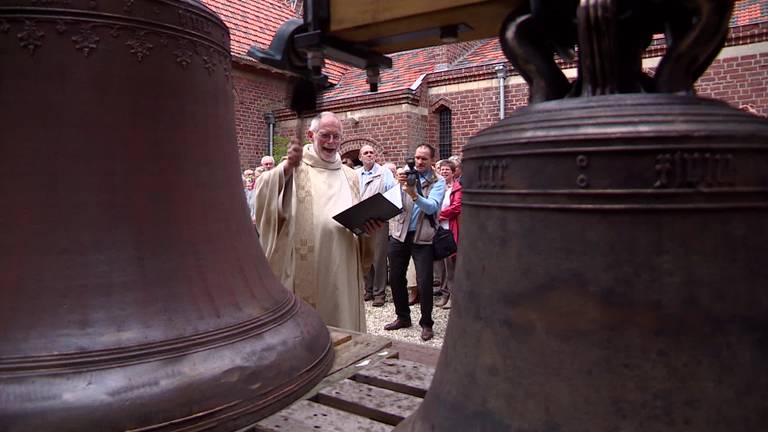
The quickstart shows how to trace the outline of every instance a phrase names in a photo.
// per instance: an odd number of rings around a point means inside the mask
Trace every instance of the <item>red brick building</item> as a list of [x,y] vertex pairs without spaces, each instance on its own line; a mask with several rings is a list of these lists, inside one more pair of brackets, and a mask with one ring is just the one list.
[[[470,137],[499,120],[502,109],[506,115],[527,104],[527,85],[503,56],[496,39],[492,39],[414,50],[393,55],[393,68],[383,71],[381,84],[377,93],[369,93],[364,71],[330,63],[327,72],[333,86],[324,92],[318,109],[334,111],[342,118],[346,136],[341,151],[355,156],[362,143],[370,143],[380,150],[384,159],[399,162],[418,144],[425,142],[439,148],[442,155],[459,154]],[[289,75],[258,63],[246,56],[247,50],[254,44],[266,49],[280,24],[290,18],[301,16],[301,2],[286,0],[202,0],[224,19],[232,33],[233,75],[238,143],[242,167],[254,167],[267,150],[268,126],[264,116],[269,111],[276,116],[275,135],[293,138],[296,134],[296,117],[286,109],[289,86]],[[697,84],[698,95],[721,99],[737,107],[750,106],[759,114],[768,115],[768,0],[738,0],[736,5],[726,46]],[[645,52],[644,66],[651,72],[665,50],[662,38]],[[576,77],[575,65],[563,64],[563,69],[568,77]]]

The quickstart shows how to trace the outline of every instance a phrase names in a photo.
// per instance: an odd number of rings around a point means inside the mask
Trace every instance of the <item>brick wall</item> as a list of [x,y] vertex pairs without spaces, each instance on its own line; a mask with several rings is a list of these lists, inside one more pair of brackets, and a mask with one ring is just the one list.
[[236,134],[242,169],[256,167],[262,156],[267,153],[268,141],[268,127],[263,115],[267,112],[280,109],[286,106],[288,92],[286,79],[279,75],[253,70],[235,70],[233,74],[233,86],[235,105]]
[[[498,120],[498,88],[492,64],[463,69],[433,73],[427,77],[418,91],[390,95],[382,94],[327,102],[321,109],[334,111],[344,118],[345,140],[368,139],[381,146],[385,152],[383,159],[401,164],[405,157],[412,154],[416,145],[425,142],[438,148],[438,116],[434,111],[444,104],[452,110],[452,125],[453,129],[452,154],[460,154],[469,138]],[[738,108],[744,105],[751,105],[758,114],[768,115],[768,52],[758,43],[734,48],[733,55],[717,59],[695,86],[699,95],[723,100]],[[266,126],[262,117],[264,111],[285,106],[286,84],[279,78],[272,78],[236,76],[235,83],[239,93],[236,108],[238,120],[238,141],[244,166],[255,163],[264,150],[266,143]],[[507,116],[527,104],[528,86],[512,73],[506,84],[505,109]],[[277,134],[291,137],[295,136],[295,121],[284,112],[279,120]],[[460,91],[428,93],[429,89],[454,85],[464,88],[478,83],[482,85]],[[764,39],[765,29],[757,25],[758,30],[743,31],[744,37]]]
[[[444,104],[452,110],[452,154],[460,154],[470,138],[481,130],[490,126],[498,120],[499,91],[497,85],[488,85],[489,80],[496,81],[491,73],[484,74],[474,70],[447,80],[443,77],[438,82],[439,86],[448,83],[468,83],[469,73],[477,81],[484,81],[486,85],[480,88],[429,95],[427,91],[432,82],[428,80],[422,85],[417,98],[411,101],[412,106],[423,108],[428,114],[409,111],[379,115],[356,116],[356,121],[344,119],[345,140],[362,139],[372,140],[384,149],[383,159],[401,164],[405,157],[412,154],[416,145],[425,142],[438,149],[438,117],[435,110]],[[759,114],[768,115],[768,52],[741,55],[716,60],[698,82],[696,88],[699,95],[723,100],[738,108],[744,105],[751,105]],[[528,85],[510,77],[505,88],[505,109],[507,117],[516,110],[527,105]],[[295,134],[292,122],[290,128],[283,123],[277,132],[289,137]],[[332,109],[342,116],[355,110]]]
[[[439,123],[438,114],[434,111],[443,104],[452,110],[452,154],[461,154],[462,149],[469,139],[481,130],[490,126],[499,120],[499,90],[497,85],[481,88],[434,95],[430,96],[430,100],[432,109],[428,120],[426,137],[429,144],[438,147],[438,133]],[[528,91],[527,84],[507,84],[505,88],[505,112],[507,116],[519,107],[527,105]]]
[[404,157],[405,151],[412,141],[411,132],[414,127],[414,113],[401,112],[388,114],[359,117],[357,123],[350,120],[343,120],[344,134],[344,139],[349,140],[363,138],[371,140],[380,145],[385,153],[380,158],[385,161],[401,161]]
[[[452,104],[452,153],[460,153],[460,149],[466,144],[468,139],[479,131],[499,120],[498,87],[487,87],[482,89],[462,91],[449,94]],[[432,144],[437,146],[437,142]]]
[[768,52],[763,52],[716,60],[708,70],[699,80],[696,87],[698,95],[720,99],[727,102],[736,107],[740,107],[744,105],[751,105],[760,115],[768,115]]
[[[697,83],[696,89],[699,96],[720,99],[738,108],[748,105],[761,115],[768,116],[768,52],[761,52],[725,57],[715,61]],[[444,92],[430,96],[431,111],[426,126],[426,136],[429,143],[437,147],[438,143],[438,116],[434,111],[441,103],[450,106],[452,113],[453,141],[452,146],[454,154],[461,154],[461,150],[470,138],[481,130],[498,121],[498,86],[487,86],[479,89],[451,92]],[[506,84],[505,109],[507,116],[519,108],[527,105],[528,93],[527,84]],[[475,70],[457,74],[448,78],[444,75],[435,80],[440,85],[472,82],[467,79],[473,77],[479,80],[493,79],[490,73],[482,73]],[[429,80],[427,84],[432,85],[434,81]]]
[[[402,161],[405,156],[406,150],[414,138],[414,134],[426,128],[419,125],[418,114],[407,112],[391,113],[380,115],[371,115],[357,118],[356,121],[350,118],[344,118],[348,112],[336,110],[336,114],[342,117],[343,137],[344,141],[363,139],[372,141],[383,149],[384,154],[380,158],[384,161]],[[296,123],[292,119],[278,122],[277,134],[288,137],[293,140],[296,135]],[[309,125],[309,120],[305,120],[301,130],[305,132]]]

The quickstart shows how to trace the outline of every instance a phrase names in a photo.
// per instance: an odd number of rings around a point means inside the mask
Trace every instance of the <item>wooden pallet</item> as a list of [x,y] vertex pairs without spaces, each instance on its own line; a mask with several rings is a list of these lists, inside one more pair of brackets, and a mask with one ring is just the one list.
[[421,403],[431,382],[434,371],[432,367],[398,358],[398,352],[391,350],[391,340],[382,337],[330,328],[336,357],[328,376],[312,390],[298,401],[255,425],[239,432],[286,432],[367,431],[371,432],[388,431],[416,410]]

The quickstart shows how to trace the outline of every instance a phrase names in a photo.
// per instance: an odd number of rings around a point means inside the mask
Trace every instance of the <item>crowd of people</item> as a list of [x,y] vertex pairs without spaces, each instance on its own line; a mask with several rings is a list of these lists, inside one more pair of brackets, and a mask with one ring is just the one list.
[[[262,157],[260,167],[243,171],[243,184],[251,218],[272,271],[284,285],[316,310],[327,325],[364,332],[366,324],[364,302],[371,301],[373,306],[380,307],[386,303],[386,286],[390,286],[396,317],[383,329],[393,331],[411,326],[410,306],[418,303],[421,311],[421,337],[425,342],[434,336],[432,314],[433,307],[450,308],[454,284],[456,254],[438,262],[433,259],[432,241],[438,225],[450,229],[458,246],[462,194],[461,185],[461,159],[456,156],[436,162],[434,148],[426,144],[417,145],[413,157],[413,166],[398,167],[393,162],[377,163],[380,157],[373,146],[365,145],[359,149],[360,167],[341,160],[339,150],[343,134],[342,124],[335,114],[325,111],[312,119],[306,134],[310,144],[292,144],[278,165],[271,156]],[[388,221],[370,219],[365,224],[365,234],[356,235],[335,221],[332,217],[362,200],[399,187],[402,201],[402,212]],[[434,304],[435,294],[440,299]]]
[[260,166],[254,169],[247,169],[243,171],[242,176],[244,190],[250,214],[252,221],[255,216],[255,211],[254,190],[257,179],[261,176],[261,174],[275,167],[275,159],[271,156],[267,155],[267,156],[262,157]]

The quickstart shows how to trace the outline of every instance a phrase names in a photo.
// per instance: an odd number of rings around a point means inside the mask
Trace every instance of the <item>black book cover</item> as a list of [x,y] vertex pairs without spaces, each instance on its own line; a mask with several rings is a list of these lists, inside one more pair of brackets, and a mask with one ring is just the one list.
[[402,205],[400,191],[400,187],[395,187],[384,193],[378,193],[364,200],[333,216],[333,219],[354,233],[360,235],[364,233],[364,226],[365,222],[371,219],[386,221],[402,212]]

